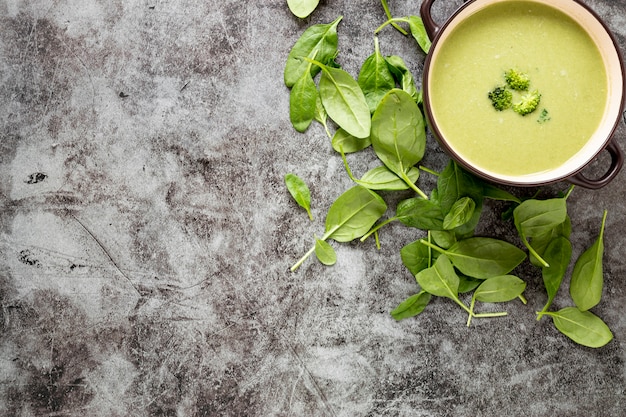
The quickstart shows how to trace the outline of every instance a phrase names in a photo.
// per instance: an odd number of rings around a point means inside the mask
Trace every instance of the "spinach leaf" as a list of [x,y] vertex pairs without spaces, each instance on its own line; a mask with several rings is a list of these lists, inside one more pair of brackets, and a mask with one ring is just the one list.
[[343,129],[339,128],[335,133],[332,138],[332,146],[334,150],[340,153],[352,153],[357,152],[366,148],[371,145],[371,141],[369,137],[365,138],[357,138],[351,135]]
[[476,206],[475,202],[469,197],[462,197],[454,203],[450,210],[446,215],[443,222],[443,228],[446,230],[450,230],[455,229],[469,222],[473,217]]
[[501,275],[506,275],[521,263],[526,258],[526,254],[521,250],[515,246],[502,240],[492,238],[480,237],[474,237],[458,241],[447,250],[438,247],[422,239],[422,244],[429,246],[441,253],[446,255],[457,269],[461,272],[473,278],[486,279]]
[[310,207],[311,203],[310,191],[307,185],[301,178],[296,175],[292,173],[286,174],[284,179],[288,190],[292,196],[299,206],[305,209],[311,221],[313,218]]
[[411,72],[402,58],[396,55],[392,55],[385,58],[390,71],[396,81],[401,87],[401,89],[408,93],[412,97],[414,101],[419,102],[420,95],[416,87],[415,80]]
[[422,291],[410,297],[398,305],[391,313],[392,317],[396,320],[401,320],[407,318],[413,317],[421,313],[429,303],[432,295],[425,291]]
[[337,31],[337,26],[342,19],[342,15],[332,22],[327,24],[319,24],[308,27],[294,45],[289,53],[284,70],[284,81],[287,87],[291,88],[297,81],[301,77],[303,72],[310,71],[313,77],[321,70],[316,66],[309,67],[308,63],[301,57],[313,58],[324,64],[331,64],[334,60],[337,53],[338,40]]
[[443,230],[443,216],[440,208],[435,202],[418,197],[414,198],[406,199],[399,202],[396,209],[396,214],[395,218],[407,226],[425,230]]
[[605,209],[603,216],[601,230],[599,236],[596,240],[577,260],[574,267],[570,284],[570,294],[575,304],[580,310],[585,311],[593,307],[599,303],[601,298],[603,287],[603,257],[604,249],[603,238],[607,214]]
[[287,0],[287,3],[290,10],[294,15],[300,18],[306,18],[315,10],[319,3],[319,0]]
[[[545,252],[549,244],[555,239],[559,237],[569,238],[571,234],[571,221],[569,216],[566,216],[565,222],[546,232],[532,238],[530,245],[540,257],[545,258],[544,252]],[[531,252],[530,259],[531,263],[539,268],[543,268],[542,264]],[[549,264],[549,259],[545,261]]]
[[372,145],[379,159],[393,172],[401,178],[415,191],[426,200],[427,196],[412,183],[407,176],[408,170],[422,159],[425,149],[426,140],[424,119],[420,110],[409,94],[399,89],[393,89],[384,96],[372,117],[371,134]]
[[437,259],[432,267],[420,271],[416,276],[416,280],[423,290],[433,295],[458,300],[458,296],[459,278],[456,274],[450,261],[445,255],[441,255]]
[[411,273],[414,276],[423,270],[431,266],[431,250],[418,240],[404,246],[400,251],[401,258],[404,265]]
[[316,238],[315,249],[315,254],[319,261],[323,264],[329,266],[335,264],[337,259],[336,257],[336,253],[333,247],[327,242],[323,240]]
[[324,108],[318,91],[316,91],[316,104],[315,108],[314,119],[320,123],[324,128],[328,136],[328,137],[332,137],[327,124],[327,119],[328,119],[326,111]]
[[375,35],[374,39],[375,49],[374,53],[365,60],[360,70],[357,80],[364,94],[371,113],[375,111],[384,95],[389,91],[395,87],[395,81],[393,76],[389,69],[386,60],[380,52],[378,39]]
[[317,88],[309,71],[305,71],[293,86],[290,92],[290,120],[295,129],[299,132],[305,132],[308,128],[315,117],[318,94]]
[[438,231],[440,230],[431,230],[430,232],[433,240],[438,246],[444,249],[447,249],[457,242],[456,236],[453,232],[446,230]]
[[506,201],[515,203],[520,204],[521,200],[517,197],[508,192],[497,187],[489,183],[483,181],[482,184],[483,191],[482,192],[485,198],[488,198],[493,200]]
[[[377,220],[383,215],[387,208],[386,204],[382,198],[374,192],[358,185],[349,189],[339,196],[331,206],[328,211],[325,223],[325,233],[321,239],[315,239],[325,241],[332,238],[338,242],[347,242],[355,239],[361,236],[368,231]],[[290,268],[293,273],[316,249],[317,243],[298,261]]]
[[522,241],[532,255],[545,267],[550,266],[535,250],[530,244],[529,239],[548,233],[553,229],[566,221],[567,211],[566,202],[566,198],[553,198],[555,199],[542,200],[530,199],[525,201],[515,208],[514,213],[514,222]]
[[609,328],[599,317],[588,311],[581,311],[575,307],[567,307],[556,312],[547,312],[546,314],[552,317],[555,327],[562,333],[577,343],[581,345],[593,348],[598,348],[604,346],[612,340],[613,334]]
[[431,42],[427,34],[421,17],[412,15],[407,17],[407,21],[409,25],[409,28],[413,37],[420,47],[425,53],[429,52],[431,46]]
[[469,277],[462,274],[457,274],[459,277],[459,294],[467,293],[476,289],[480,284],[485,281]]
[[539,320],[542,316],[550,307],[560,287],[571,260],[572,252],[572,247],[570,241],[566,238],[562,236],[558,236],[547,246],[543,255],[544,259],[548,262],[550,266],[542,268],[542,276],[545,288],[548,296],[548,300],[540,313],[538,313],[537,320]]
[[[396,191],[405,190],[409,188],[405,182],[385,166],[379,166],[368,171],[362,176],[360,180],[356,180],[355,182],[367,188],[375,190]],[[418,168],[413,167],[406,173],[409,180],[415,183],[418,179],[420,173]]]
[[483,205],[483,190],[482,183],[474,176],[464,170],[455,161],[451,160],[440,174],[437,180],[438,197],[444,215],[447,215],[458,200],[464,197],[469,197],[474,201],[475,207],[471,219],[454,231],[460,236],[465,237],[472,234],[480,219]]
[[372,191],[358,185],[348,190],[344,193],[331,205],[326,218],[326,233],[322,241],[331,238],[339,242],[345,242],[353,240],[361,236],[368,231],[377,220],[383,215],[387,208],[383,199],[377,194]]
[[518,277],[511,275],[503,275],[486,279],[477,288],[473,295],[473,299],[479,301],[487,303],[493,303],[506,302],[514,299],[520,296],[526,288],[526,283]]
[[306,59],[322,69],[322,75],[319,82],[319,92],[322,103],[329,117],[349,134],[358,138],[366,138],[370,135],[371,121],[369,108],[365,99],[364,95],[356,81],[344,70],[327,66],[318,61]]

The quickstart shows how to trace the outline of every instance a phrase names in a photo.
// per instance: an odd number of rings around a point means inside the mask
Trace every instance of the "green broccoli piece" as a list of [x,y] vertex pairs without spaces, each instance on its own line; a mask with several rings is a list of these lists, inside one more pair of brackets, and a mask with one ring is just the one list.
[[520,91],[524,91],[528,90],[530,83],[530,79],[528,75],[513,69],[511,69],[505,73],[505,79],[510,88],[514,90]]
[[536,89],[535,91],[525,94],[521,97],[521,101],[514,103],[512,107],[514,111],[523,116],[531,113],[535,111],[540,103],[541,95]]
[[513,97],[511,92],[504,87],[500,86],[488,93],[489,100],[490,98],[493,106],[497,111],[502,111],[508,109],[511,105]]

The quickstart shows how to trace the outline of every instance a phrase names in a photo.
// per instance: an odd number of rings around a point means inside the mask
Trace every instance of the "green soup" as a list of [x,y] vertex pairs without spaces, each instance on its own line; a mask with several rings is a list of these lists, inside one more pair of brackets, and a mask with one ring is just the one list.
[[[456,154],[473,166],[495,175],[518,176],[531,175],[551,170],[563,165],[579,151],[598,128],[606,108],[608,89],[607,73],[600,53],[594,42],[581,26],[562,12],[551,7],[529,1],[507,1],[489,6],[464,19],[441,44],[431,63],[429,86],[430,104],[435,122],[445,140]],[[540,106],[533,113],[523,116],[511,110],[498,111],[493,106],[487,94],[496,87],[504,84],[503,74],[512,67],[530,76],[530,90],[538,90],[541,94]],[[541,119],[541,112],[549,115],[549,120]],[[514,92],[513,103],[520,97],[520,93]]]

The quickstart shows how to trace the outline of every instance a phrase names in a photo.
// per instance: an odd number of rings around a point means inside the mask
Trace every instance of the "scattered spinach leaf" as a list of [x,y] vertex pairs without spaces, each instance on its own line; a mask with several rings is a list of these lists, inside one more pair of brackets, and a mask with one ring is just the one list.
[[292,173],[286,174],[284,179],[288,190],[292,196],[299,206],[305,209],[311,221],[313,218],[311,211],[311,200],[310,191],[307,185],[301,178],[296,175]]
[[385,58],[390,71],[394,77],[396,81],[401,87],[401,89],[408,93],[416,102],[420,102],[420,94],[416,86],[415,80],[411,72],[402,58],[396,55],[392,55]]
[[431,299],[431,294],[425,291],[422,291],[417,294],[411,296],[397,306],[391,313],[392,317],[396,320],[401,320],[407,318],[413,317],[421,313],[429,303]]
[[284,71],[284,81],[286,86],[290,88],[301,78],[303,72],[310,71],[313,78],[321,69],[317,66],[311,66],[301,57],[306,57],[311,59],[315,59],[324,64],[330,65],[334,60],[337,54],[338,41],[337,28],[343,17],[341,16],[331,23],[313,25],[306,29],[294,45],[288,55]]
[[417,274],[421,271],[431,266],[431,249],[424,245],[418,240],[404,246],[400,251],[401,258],[403,263],[413,276]]
[[367,138],[370,134],[370,130],[372,122],[369,109],[363,93],[356,80],[347,72],[342,69],[328,66],[318,61],[305,58],[308,61],[314,64],[322,69],[322,75],[319,82],[319,92],[322,103],[328,116],[349,134],[358,138]]
[[415,191],[426,200],[427,196],[407,177],[407,171],[422,159],[425,149],[426,139],[424,118],[416,103],[409,94],[402,90],[394,88],[385,95],[373,115],[371,121],[371,139],[374,150],[383,163],[393,172],[401,178]]
[[545,314],[552,317],[555,327],[562,333],[577,343],[581,345],[593,348],[598,348],[603,346],[610,342],[613,338],[613,334],[606,324],[599,317],[588,311],[581,311],[575,307],[567,307],[555,312],[546,312]]
[[475,202],[469,197],[462,197],[454,203],[450,210],[446,215],[443,222],[443,228],[446,230],[453,230],[469,222],[473,217],[476,206]]
[[335,250],[329,243],[323,240],[316,238],[315,249],[315,254],[319,261],[323,264],[329,266],[335,264],[337,259]]
[[371,145],[371,141],[369,137],[365,138],[357,138],[351,135],[343,129],[339,128],[335,133],[332,138],[332,146],[335,151],[341,153],[352,153],[360,151],[370,146]]
[[539,320],[545,312],[547,312],[553,301],[560,287],[571,260],[572,252],[572,247],[570,241],[566,238],[562,236],[558,236],[551,241],[547,246],[543,255],[546,261],[550,266],[546,267],[542,267],[542,276],[544,284],[548,297],[546,304],[538,315],[536,320]]
[[317,87],[311,76],[310,71],[305,71],[293,86],[290,92],[290,120],[295,129],[299,132],[305,132],[315,118],[318,95]]
[[395,81],[384,57],[380,52],[378,39],[375,35],[374,40],[375,49],[374,53],[367,58],[362,65],[358,76],[357,81],[363,92],[371,113],[375,111],[385,94],[395,87]]
[[306,18],[315,10],[319,3],[319,0],[287,0],[287,3],[290,10],[294,15],[300,18]]
[[601,298],[603,287],[603,259],[604,247],[603,238],[607,214],[605,209],[603,216],[600,234],[591,247],[584,251],[576,261],[572,275],[570,286],[570,294],[577,307],[582,311],[588,310],[598,304]]
[[461,240],[457,242],[448,249],[441,248],[427,241],[422,239],[421,243],[434,249],[441,253],[446,255],[457,269],[461,272],[473,278],[482,279],[486,279],[501,275],[505,275],[510,273],[514,269],[526,258],[526,254],[521,250],[515,246],[505,241],[497,239],[484,237],[474,237]]

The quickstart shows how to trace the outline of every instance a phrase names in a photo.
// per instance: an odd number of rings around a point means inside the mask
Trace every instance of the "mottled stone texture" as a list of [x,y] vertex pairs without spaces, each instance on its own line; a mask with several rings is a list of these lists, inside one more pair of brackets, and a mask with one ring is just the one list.
[[[370,242],[337,245],[338,264],[328,269],[311,258],[296,274],[287,270],[323,231],[323,218],[330,203],[351,184],[319,124],[300,135],[291,128],[288,115],[289,94],[282,81],[282,69],[289,49],[308,24],[328,22],[341,15],[338,63],[354,75],[373,48],[373,30],[386,19],[379,0],[323,0],[312,17],[302,22],[290,14],[284,0],[227,1],[6,0],[0,8],[0,416],[623,416],[626,408],[626,247],[624,240],[626,173],[598,192],[578,189],[569,197],[575,255],[583,251],[596,237],[604,207],[609,210],[606,234],[605,295],[595,312],[607,321],[616,338],[602,350],[583,349],[558,333],[547,318],[537,323],[534,312],[546,302],[539,273],[529,266],[519,272],[528,280],[528,305],[510,303],[505,319],[475,320],[468,330],[465,313],[445,299],[436,299],[420,317],[395,323],[388,312],[416,290],[416,283],[400,261],[399,249],[422,234],[395,223],[382,232],[380,251]],[[382,53],[401,55],[419,79],[425,58],[412,41],[388,27],[380,35]],[[615,34],[622,49],[626,50],[626,0],[587,0]],[[283,175],[294,171],[311,185],[314,219],[312,223],[285,191]],[[519,243],[513,229],[498,219],[505,204],[489,203],[479,231]],[[447,160],[430,137],[425,164],[440,170]],[[418,1],[389,1],[395,15],[418,14]],[[358,174],[377,164],[371,152],[349,159]],[[442,21],[460,2],[436,1],[434,14]],[[571,305],[567,291],[560,291],[555,307]],[[430,190],[434,179],[425,173],[419,184]],[[626,129],[622,123],[616,133],[623,148]],[[548,189],[548,193],[567,187],[561,184]]]

